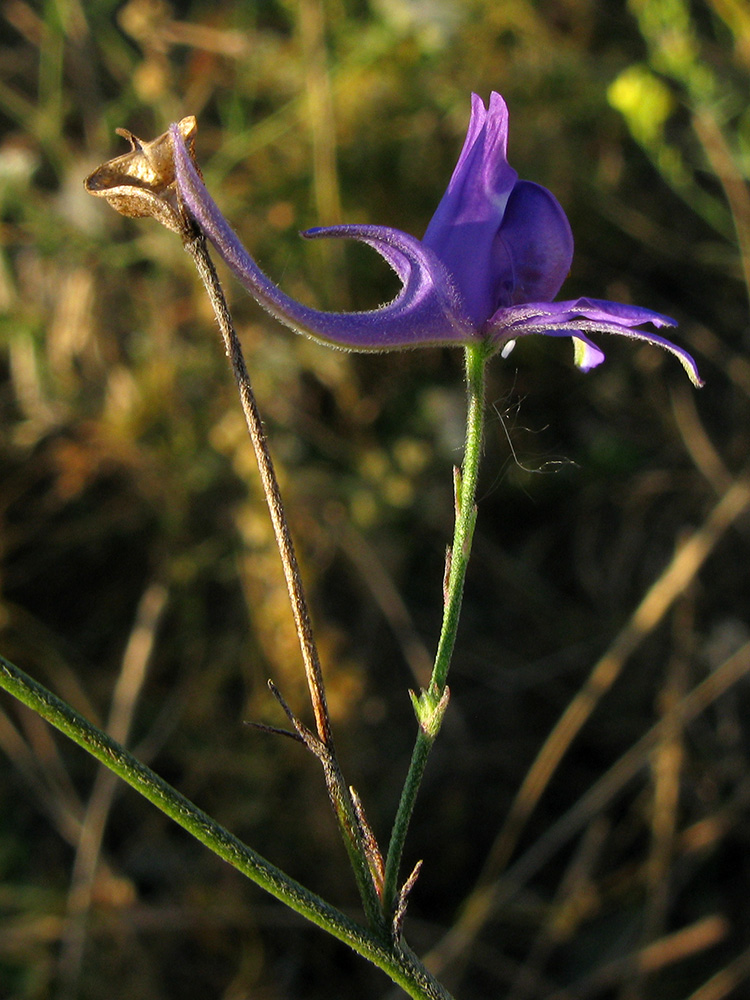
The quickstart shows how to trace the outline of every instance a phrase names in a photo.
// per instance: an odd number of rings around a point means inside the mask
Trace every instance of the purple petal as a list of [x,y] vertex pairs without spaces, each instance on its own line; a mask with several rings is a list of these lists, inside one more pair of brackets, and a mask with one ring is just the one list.
[[582,372],[588,372],[602,363],[605,359],[605,354],[590,339],[586,337],[579,331],[578,334],[572,337],[574,348],[574,363]]
[[414,238],[396,229],[373,226],[342,226],[327,230],[311,230],[307,236],[344,236],[360,240],[375,248],[393,268],[403,283],[403,288],[393,301],[375,310],[346,313],[324,312],[305,306],[288,296],[262,272],[231,228],[208,192],[193,163],[180,133],[172,126],[175,154],[175,174],[180,194],[198,224],[238,279],[265,309],[290,328],[332,345],[351,350],[376,351],[442,344],[463,344],[475,334],[461,313],[461,303],[449,274],[437,256]]
[[538,333],[550,336],[571,336],[577,341],[576,362],[583,370],[588,370],[603,361],[603,354],[588,338],[588,333],[611,333],[643,341],[660,347],[675,355],[685,369],[692,383],[697,387],[703,386],[695,361],[689,353],[669,340],[647,330],[638,329],[641,324],[648,323],[656,327],[675,326],[675,321],[669,317],[644,308],[601,300],[583,298],[569,301],[527,303],[498,310],[488,325],[490,335],[500,347],[507,342],[522,336]]
[[556,198],[544,187],[528,181],[519,181],[511,193],[494,247],[494,267],[497,278],[495,302],[509,305],[554,299],[569,272],[573,256],[573,237],[567,217]]
[[642,307],[603,300],[582,297],[578,299],[559,302],[554,304],[556,308],[574,315],[582,316],[594,322],[602,322],[607,323],[613,320],[626,327],[632,327],[648,322],[657,327],[669,326],[673,327],[678,324],[673,318]]
[[453,276],[472,322],[479,329],[497,306],[493,297],[497,278],[493,260],[493,245],[510,196],[517,181],[517,175],[507,162],[508,111],[502,96],[493,92],[487,110],[478,95],[472,95],[471,117],[464,146],[446,191],[425,233],[423,243],[437,254]]

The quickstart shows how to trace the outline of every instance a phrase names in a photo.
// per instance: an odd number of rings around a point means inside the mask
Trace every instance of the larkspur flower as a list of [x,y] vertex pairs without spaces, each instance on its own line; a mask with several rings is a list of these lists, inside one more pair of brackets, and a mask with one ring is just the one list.
[[676,355],[696,387],[702,384],[694,359],[683,349],[648,329],[677,325],[671,318],[641,307],[587,298],[553,302],[572,265],[573,239],[568,221],[557,199],[544,187],[519,178],[507,160],[508,109],[501,95],[493,92],[488,106],[475,94],[465,143],[447,189],[421,241],[397,228],[371,225],[345,225],[311,229],[301,235],[310,238],[352,238],[372,246],[395,271],[403,286],[394,300],[374,310],[340,313],[324,312],[306,306],[289,297],[263,273],[234,233],[205,187],[177,124],[171,127],[177,187],[190,213],[235,275],[263,307],[289,327],[325,343],[348,350],[377,351],[436,345],[461,345],[477,338],[487,339],[506,356],[519,338],[532,334],[573,337],[575,364],[585,372],[604,361],[604,354],[589,338],[590,332],[613,333],[658,345]]

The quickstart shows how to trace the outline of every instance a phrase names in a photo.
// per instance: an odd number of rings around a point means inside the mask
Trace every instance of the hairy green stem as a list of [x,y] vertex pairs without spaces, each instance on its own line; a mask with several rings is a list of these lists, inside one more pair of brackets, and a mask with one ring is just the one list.
[[453,545],[449,553],[445,585],[443,621],[430,684],[418,697],[412,696],[419,727],[414,749],[393,827],[385,866],[384,907],[386,914],[397,906],[399,870],[409,824],[429,754],[441,725],[448,701],[447,676],[455,644],[466,574],[476,518],[475,499],[482,444],[484,405],[485,370],[490,351],[484,343],[470,344],[465,350],[467,393],[467,415],[465,449],[461,472],[456,474],[455,491],[455,521]]
[[106,734],[45,688],[0,655],[0,685],[115,773],[198,840],[269,893],[379,967],[414,1000],[451,1000],[450,996],[407,948],[394,945],[389,938],[376,935],[298,883],[239,840]]

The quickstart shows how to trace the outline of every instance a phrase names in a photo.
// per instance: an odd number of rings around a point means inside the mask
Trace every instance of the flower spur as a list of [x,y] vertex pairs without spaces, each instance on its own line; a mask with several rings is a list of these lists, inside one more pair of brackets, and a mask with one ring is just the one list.
[[236,236],[205,187],[178,125],[171,126],[177,189],[188,210],[234,274],[263,307],[290,328],[338,348],[359,351],[378,351],[437,345],[465,345],[475,339],[487,340],[506,356],[518,338],[532,334],[573,338],[575,364],[585,372],[603,362],[605,355],[589,338],[589,333],[614,333],[660,346],[677,356],[695,386],[702,385],[695,361],[684,349],[644,327],[660,328],[677,325],[671,318],[641,307],[587,298],[557,302],[553,301],[569,271],[573,253],[573,237],[562,207],[547,188],[521,179],[507,161],[508,109],[501,95],[492,92],[488,107],[474,94],[466,139],[453,175],[422,240],[389,226],[347,225],[311,229],[301,235],[310,238],[352,238],[370,245],[385,259],[400,279],[403,287],[393,300],[377,309],[355,312],[326,312],[307,307],[288,296],[264,274]]

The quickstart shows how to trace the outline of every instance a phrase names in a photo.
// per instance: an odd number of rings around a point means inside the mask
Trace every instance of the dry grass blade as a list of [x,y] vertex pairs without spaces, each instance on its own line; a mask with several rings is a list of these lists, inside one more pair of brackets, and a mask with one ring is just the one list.
[[359,532],[349,525],[338,522],[335,527],[337,541],[348,557],[357,568],[377,603],[400,646],[404,658],[410,669],[415,682],[421,688],[427,686],[432,668],[432,658],[416,629],[410,613],[402,597],[376,551]]
[[[518,842],[526,823],[565,753],[588,718],[619,675],[627,659],[661,620],[674,601],[690,584],[724,533],[750,507],[750,483],[741,477],[728,489],[713,509],[702,526],[679,546],[670,564],[652,586],[610,648],[594,667],[583,687],[570,704],[542,747],[515,798],[506,820],[493,845],[475,890],[471,893],[455,926],[432,953],[429,959],[432,969],[443,969],[458,957],[466,958],[468,949],[493,910],[499,883],[494,881],[507,864]],[[555,829],[554,825],[545,836],[545,842]]]
[[543,974],[546,963],[564,933],[569,932],[571,924],[577,925],[591,905],[587,900],[596,896],[592,874],[609,831],[609,823],[605,818],[598,816],[589,824],[565,872],[549,909],[549,915],[532,944],[525,962],[518,972],[509,992],[507,1000],[521,1000],[528,996],[538,995],[544,989]]
[[731,211],[737,237],[747,294],[750,300],[750,193],[745,179],[735,159],[723,133],[712,111],[706,107],[702,107],[693,115],[693,127],[709,162],[722,186]]
[[725,1000],[730,997],[740,995],[736,993],[737,987],[742,985],[750,975],[750,948],[748,948],[689,996],[686,1000]]
[[71,802],[68,787],[64,791],[59,783],[55,781],[5,712],[0,709],[0,747],[31,789],[33,789],[39,803],[63,839],[71,845],[77,844],[80,835],[81,823],[81,812],[80,803],[76,801]]
[[583,980],[578,981],[569,988],[547,996],[546,1000],[586,1000],[629,979],[634,963],[639,970],[654,972],[668,967],[680,961],[700,953],[722,941],[729,931],[728,922],[721,916],[708,916],[639,950],[634,956],[611,962],[597,969]]
[[672,410],[683,441],[696,467],[710,484],[718,495],[722,495],[731,485],[732,477],[699,417],[694,394],[688,393],[677,387],[671,396]]
[[[87,916],[91,906],[106,824],[119,781],[118,775],[100,765],[81,826],[67,903],[67,919],[63,934],[59,968],[62,996],[75,996],[85,946]],[[136,706],[145,680],[158,629],[167,601],[167,591],[161,583],[151,583],[144,592],[138,607],[134,625],[122,659],[120,672],[114,689],[107,731],[118,743],[127,744]]]

